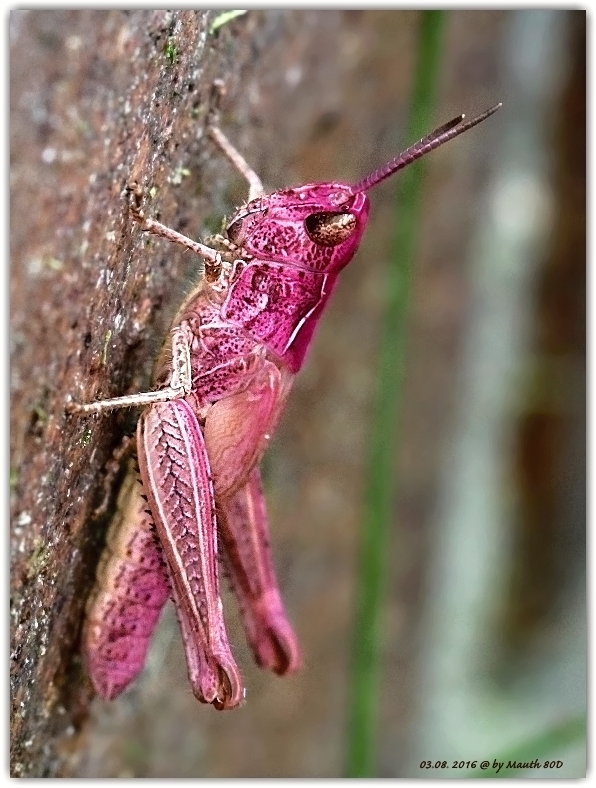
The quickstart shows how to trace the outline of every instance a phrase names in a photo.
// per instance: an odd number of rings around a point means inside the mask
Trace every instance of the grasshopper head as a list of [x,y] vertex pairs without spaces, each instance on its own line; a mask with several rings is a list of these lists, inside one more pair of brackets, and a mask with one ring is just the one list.
[[237,213],[226,229],[229,239],[250,254],[260,259],[288,263],[308,270],[324,272],[337,272],[350,260],[357,248],[365,228],[369,210],[369,201],[364,191],[355,191],[350,184],[336,182],[312,184],[282,190],[255,199]]
[[366,193],[375,185],[441,145],[476,125],[494,113],[502,105],[498,104],[470,121],[464,121],[464,115],[456,117],[405,150],[385,165],[355,184],[339,182],[317,183],[282,190],[254,199],[238,212],[227,227],[227,233],[230,240],[247,253],[261,260],[281,262],[312,271],[336,274],[351,260],[361,240],[369,215],[369,201]]

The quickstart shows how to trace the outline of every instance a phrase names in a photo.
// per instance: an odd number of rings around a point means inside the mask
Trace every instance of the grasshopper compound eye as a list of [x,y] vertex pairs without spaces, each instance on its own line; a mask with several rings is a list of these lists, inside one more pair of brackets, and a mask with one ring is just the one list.
[[347,240],[354,231],[356,227],[356,218],[350,213],[319,212],[309,215],[305,220],[305,229],[310,239],[319,246],[335,246]]

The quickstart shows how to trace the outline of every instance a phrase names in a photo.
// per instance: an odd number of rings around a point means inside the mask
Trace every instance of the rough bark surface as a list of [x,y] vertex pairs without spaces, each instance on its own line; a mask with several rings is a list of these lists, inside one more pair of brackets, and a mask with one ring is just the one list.
[[[212,145],[202,136],[215,78],[224,79],[235,128],[251,130],[239,135],[239,144],[261,151],[256,163],[262,165],[266,149],[273,165],[291,150],[292,131],[279,139],[273,127],[259,129],[259,121],[273,97],[267,86],[280,84],[284,77],[264,65],[293,27],[309,23],[308,15],[253,14],[209,35],[213,12],[49,12],[12,14],[12,202],[11,206],[13,403],[12,457],[14,501],[12,616],[12,773],[16,776],[51,776],[61,768],[55,742],[74,727],[89,699],[76,650],[80,622],[103,530],[91,514],[101,498],[102,470],[122,432],[122,416],[81,419],[65,415],[67,398],[86,401],[145,388],[152,355],[166,322],[158,313],[176,307],[171,284],[183,282],[191,259],[170,246],[145,240],[129,217],[122,192],[127,180],[137,180],[152,197],[148,211],[189,234],[198,232],[197,220],[225,214],[224,189],[231,175]],[[283,65],[285,70],[303,59],[299,46]],[[245,80],[245,70],[260,60],[258,71]]]
[[[244,195],[229,167],[203,134],[214,79],[224,79],[227,93],[222,106],[221,125],[271,188],[303,181],[359,177],[394,154],[401,144],[415,45],[416,13],[250,12],[212,34],[208,30],[217,12],[32,11],[11,13],[11,409],[12,555],[11,769],[13,776],[332,776],[341,770],[353,587],[363,467],[375,372],[373,364],[392,219],[391,189],[380,188],[361,257],[346,272],[289,407],[269,463],[271,517],[282,585],[306,652],[303,674],[284,681],[256,672],[242,646],[237,648],[246,670],[250,702],[232,718],[196,704],[186,683],[180,646],[161,645],[162,671],[115,704],[94,704],[91,722],[86,721],[91,694],[77,654],[80,624],[105,534],[106,520],[92,514],[104,496],[105,465],[124,433],[134,430],[135,412],[80,419],[65,414],[67,398],[85,401],[146,389],[153,360],[197,262],[188,254],[141,234],[130,218],[121,191],[134,178],[148,193],[148,213],[195,238],[215,229]],[[435,155],[435,164],[452,161],[429,178],[428,235],[438,241],[421,249],[419,292],[425,293],[414,313],[416,358],[409,384],[404,442],[414,449],[402,460],[401,545],[389,608],[386,717],[388,736],[382,747],[382,773],[395,774],[396,742],[403,744],[411,692],[412,646],[428,509],[432,506],[437,456],[415,448],[437,443],[444,430],[465,291],[459,266],[476,189],[482,185],[482,158],[491,142],[479,134],[465,152]],[[495,101],[495,59],[499,14],[455,15],[447,44],[443,120],[460,111],[481,110]],[[238,644],[243,636],[231,625],[231,638]]]

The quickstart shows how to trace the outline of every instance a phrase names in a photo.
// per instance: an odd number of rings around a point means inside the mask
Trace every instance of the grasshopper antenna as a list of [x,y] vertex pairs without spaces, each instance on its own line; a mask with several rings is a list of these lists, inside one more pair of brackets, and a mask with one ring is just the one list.
[[499,103],[472,119],[465,121],[465,115],[458,116],[440,127],[406,149],[388,163],[364,178],[353,187],[354,192],[365,192],[385,179],[435,149],[485,120],[493,114],[501,107],[503,103]]

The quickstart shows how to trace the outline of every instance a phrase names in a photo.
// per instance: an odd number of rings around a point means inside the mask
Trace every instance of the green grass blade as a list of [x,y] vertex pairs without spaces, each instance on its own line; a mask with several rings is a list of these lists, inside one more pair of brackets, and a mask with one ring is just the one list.
[[[351,680],[348,739],[347,774],[354,777],[374,776],[376,769],[382,631],[381,621],[395,490],[395,450],[404,374],[405,330],[411,288],[410,283],[419,229],[419,214],[424,164],[423,160],[406,169],[397,179],[396,234],[387,281],[387,297],[380,344],[377,399],[371,438],[362,532],[361,556]],[[432,126],[440,63],[440,47],[444,22],[443,12],[429,11],[420,13],[418,55],[407,135],[408,144],[428,133]]]
[[247,13],[247,10],[230,10],[228,11],[224,11],[217,16],[212,22],[209,29],[209,33],[213,34],[222,27],[234,19]]

